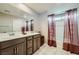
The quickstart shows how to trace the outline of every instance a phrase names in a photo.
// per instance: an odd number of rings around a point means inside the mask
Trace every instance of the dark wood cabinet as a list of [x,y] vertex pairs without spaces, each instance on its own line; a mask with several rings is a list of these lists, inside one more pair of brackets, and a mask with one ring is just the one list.
[[41,47],[44,43],[44,36],[41,36],[41,40],[39,41],[41,41],[40,43]]
[[37,51],[40,47],[40,35],[34,35],[30,37],[27,37],[27,45],[26,43],[27,47],[27,55],[30,55]]
[[34,42],[34,51],[33,49],[34,52],[40,48],[40,35],[36,35],[33,37],[34,39],[33,38]]
[[40,37],[38,37],[37,40],[37,47],[39,50],[40,46]]
[[35,52],[40,48],[40,34],[36,35],[34,35],[26,37],[19,38],[6,41],[0,42],[0,55],[31,55]]
[[26,40],[25,42],[26,38],[20,38],[18,39],[14,39],[9,41],[1,42],[0,45],[0,54],[3,55],[22,55],[26,54]]
[[26,43],[24,41],[23,43],[17,44],[16,47],[16,54],[19,55],[25,55],[26,53]]
[[26,45],[27,52],[27,55],[29,55],[33,54],[33,40],[32,36],[28,37],[27,38],[26,43],[27,47]]
[[1,55],[25,55],[26,53],[25,43],[20,43],[22,44],[18,44],[14,46],[6,48],[2,50],[1,49],[1,53],[0,51]]
[[15,46],[13,46],[2,50],[0,50],[0,54],[3,55],[15,55],[16,53],[15,49],[16,51]]

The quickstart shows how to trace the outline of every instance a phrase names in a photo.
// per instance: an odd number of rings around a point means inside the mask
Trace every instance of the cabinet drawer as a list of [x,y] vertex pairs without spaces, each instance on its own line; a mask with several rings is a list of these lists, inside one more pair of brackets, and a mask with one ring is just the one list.
[[27,55],[31,55],[32,53],[32,48],[28,48],[30,49],[27,49]]
[[40,35],[34,35],[34,38],[36,38],[40,37]]
[[18,38],[20,39],[15,39],[3,42],[0,43],[0,49],[3,49],[17,44],[20,43],[24,42],[26,38]]
[[31,48],[32,46],[32,40],[28,40],[27,43],[27,48]]
[[32,38],[32,36],[28,37],[27,36],[27,40],[33,39]]
[[3,55],[15,55],[15,46],[14,46],[1,50],[0,51],[1,51],[0,54]]

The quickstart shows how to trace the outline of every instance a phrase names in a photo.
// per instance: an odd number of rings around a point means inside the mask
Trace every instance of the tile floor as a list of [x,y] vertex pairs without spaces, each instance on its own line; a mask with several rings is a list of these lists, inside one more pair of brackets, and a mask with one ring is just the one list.
[[56,47],[58,48],[54,47],[50,47],[46,44],[45,44],[41,47],[40,48],[40,49],[36,51],[33,55],[76,55],[74,54],[73,54],[67,51],[63,50],[61,46]]

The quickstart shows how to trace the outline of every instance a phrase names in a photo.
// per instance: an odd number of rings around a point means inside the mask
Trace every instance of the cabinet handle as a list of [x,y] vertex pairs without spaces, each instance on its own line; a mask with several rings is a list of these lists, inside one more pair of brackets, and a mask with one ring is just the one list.
[[18,48],[16,48],[17,54],[18,52]]
[[17,48],[15,48],[15,54],[17,54]]

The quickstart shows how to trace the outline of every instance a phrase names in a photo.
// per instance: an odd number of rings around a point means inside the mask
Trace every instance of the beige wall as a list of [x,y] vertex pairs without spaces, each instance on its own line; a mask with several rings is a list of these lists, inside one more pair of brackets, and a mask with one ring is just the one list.
[[39,20],[40,18],[40,22],[41,34],[44,35],[45,39],[46,44],[47,43],[48,35],[48,15],[49,14],[45,13],[41,15],[40,16]]

